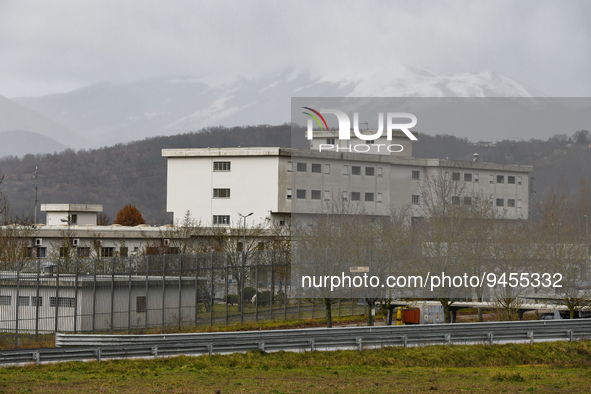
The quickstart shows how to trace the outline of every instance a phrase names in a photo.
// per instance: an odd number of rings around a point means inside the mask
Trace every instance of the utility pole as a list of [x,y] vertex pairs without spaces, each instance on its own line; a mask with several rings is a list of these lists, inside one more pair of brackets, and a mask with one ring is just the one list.
[[37,222],[37,216],[38,190],[38,169],[36,165],[35,170],[34,179],[35,197],[34,205],[35,203],[34,212],[34,221],[33,225],[36,226]]

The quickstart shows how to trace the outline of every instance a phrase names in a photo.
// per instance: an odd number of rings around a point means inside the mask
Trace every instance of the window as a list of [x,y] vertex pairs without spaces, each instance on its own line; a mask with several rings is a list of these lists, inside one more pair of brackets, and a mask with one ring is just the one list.
[[71,214],[70,217],[70,224],[77,224],[77,214]]
[[114,253],[114,248],[112,247],[102,247],[101,250],[101,257],[113,257]]
[[60,247],[60,258],[65,258],[69,257],[69,252],[70,248],[66,246],[67,247]]
[[510,184],[515,184],[515,176],[508,176],[507,179],[507,183]]
[[499,184],[503,184],[504,182],[504,176],[502,175],[497,175],[497,183]]
[[292,197],[292,190],[293,189],[289,188],[287,190],[287,199],[291,199]]
[[335,143],[335,138],[327,138],[326,141],[327,145],[328,144],[334,145]]
[[4,295],[0,296],[0,306],[10,306],[11,304],[11,300],[12,296],[8,295]]
[[352,175],[361,175],[361,167],[359,166],[352,166]]
[[496,199],[496,206],[499,207],[503,207],[504,205],[504,199]]
[[239,241],[236,246],[236,251],[242,251],[244,250],[244,246],[243,242]]
[[517,183],[518,185],[522,185],[522,178],[523,177],[519,176],[517,178]]
[[231,169],[231,163],[226,161],[214,161],[214,171],[230,171]]
[[373,202],[374,200],[374,193],[365,193],[365,201],[368,202]]
[[455,205],[459,205],[460,203],[460,197],[456,196],[453,196],[452,199],[452,203]]
[[316,200],[320,200],[321,198],[321,191],[319,190],[312,190],[311,193],[311,199]]
[[146,247],[146,255],[151,255],[149,256],[155,255],[159,255],[159,248],[157,247]]
[[351,192],[351,201],[360,201],[360,197],[361,193],[359,192]]
[[522,201],[523,200],[519,199],[517,201],[517,208],[522,208]]
[[348,193],[347,191],[343,191],[342,194],[342,199],[346,201],[347,199],[348,201]]
[[464,173],[464,181],[467,182],[472,182],[472,174],[470,173]]
[[31,299],[31,305],[34,306],[43,306],[43,297],[41,297],[37,298],[36,296],[32,296]]
[[78,247],[77,250],[77,257],[83,258],[85,257],[89,257],[90,255],[90,247]]
[[419,195],[412,195],[412,204],[419,204]]
[[374,176],[375,174],[375,168],[373,167],[366,167],[365,170],[365,175],[368,176]]
[[261,241],[262,242],[258,242],[257,246],[257,250],[261,251],[264,250],[265,250],[265,243]]
[[366,142],[368,145],[371,144],[375,144],[375,140],[367,140]]
[[28,296],[19,296],[18,299],[18,306],[29,306],[30,304],[30,297]]
[[136,313],[141,313],[146,312],[147,308],[147,300],[146,296],[137,296],[136,299]]
[[383,176],[383,169],[382,167],[378,167],[377,170],[377,176],[378,178],[382,178]]
[[212,223],[215,225],[229,225],[230,223],[230,215],[213,215],[213,219]]
[[128,247],[120,247],[120,252],[119,250],[120,257],[128,257],[129,253],[129,251]]
[[490,179],[490,184],[493,184],[494,182],[494,175],[492,174],[489,175]]
[[311,172],[314,173],[321,173],[321,164],[315,163],[314,162],[311,166]]
[[330,164],[325,164],[324,167],[324,173],[326,174],[330,174]]
[[464,205],[471,205],[471,197],[464,197]]
[[324,193],[324,199],[325,201],[329,201],[330,200],[330,196],[331,194],[329,190],[325,190]]
[[307,172],[307,163],[297,163],[297,172]]
[[288,161],[287,164],[287,172],[292,172],[293,170],[293,165],[292,161]]
[[229,198],[230,196],[230,189],[228,188],[214,188],[213,191],[213,197],[216,198]]
[[515,207],[515,199],[508,199],[507,202],[507,207]]
[[[57,306],[62,307],[71,307],[71,308],[75,307],[75,298],[71,297],[59,297],[58,299]],[[50,297],[50,306],[52,307],[56,307],[56,297]]]
[[452,180],[455,181],[459,181],[460,179],[460,173],[458,172],[453,172],[452,175]]
[[304,189],[297,189],[296,191],[296,195],[297,199],[305,199],[306,197],[306,190]]
[[474,181],[475,183],[479,183],[479,174],[475,173],[477,174],[474,174]]
[[377,198],[376,202],[378,203],[382,203],[383,201],[383,194],[381,193],[377,193]]
[[280,220],[279,223],[280,226],[285,226],[285,220]]
[[343,171],[343,175],[349,175],[348,167],[349,167],[348,165],[344,165]]
[[412,171],[412,179],[415,180],[419,180],[420,178],[420,171]]

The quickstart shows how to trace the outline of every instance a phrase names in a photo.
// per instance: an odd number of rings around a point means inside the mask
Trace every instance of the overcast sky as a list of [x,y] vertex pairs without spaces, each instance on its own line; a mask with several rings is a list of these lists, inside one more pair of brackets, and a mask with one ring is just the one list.
[[290,70],[306,70],[313,74],[335,78],[345,75],[361,78],[368,73],[381,73],[396,69],[398,63],[424,68],[439,74],[487,71],[495,71],[515,79],[550,96],[591,96],[591,1],[455,1],[451,2],[369,1],[275,1],[114,1],[106,0],[84,1],[58,0],[46,1],[0,0],[0,95],[11,97],[64,92],[100,81],[128,81],[166,75],[213,77],[221,81],[238,76],[253,77],[275,74]]

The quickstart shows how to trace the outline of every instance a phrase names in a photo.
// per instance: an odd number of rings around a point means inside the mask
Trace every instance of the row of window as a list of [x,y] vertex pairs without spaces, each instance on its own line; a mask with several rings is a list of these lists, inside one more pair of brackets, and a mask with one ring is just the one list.
[[[383,167],[365,167],[363,171],[361,166],[351,166],[351,175],[362,175],[363,172],[366,176],[372,176],[383,177]],[[296,165],[296,172],[308,172],[308,163],[297,162]],[[311,173],[322,173],[322,164],[318,163],[311,163]],[[324,164],[324,174],[330,174],[330,164]],[[343,175],[349,175],[349,165],[343,165]],[[288,172],[292,172],[292,162],[288,160]]]
[[[76,256],[80,258],[90,257],[91,253],[91,247],[76,247]],[[115,247],[100,247],[100,257],[113,257],[115,254]],[[70,247],[64,246],[66,247],[60,247],[60,257],[63,258],[69,257]],[[119,257],[129,257],[129,247],[119,247]],[[37,257],[45,257],[46,252],[45,248],[37,248]],[[43,249],[43,250],[40,256],[39,249]],[[137,252],[138,248],[133,249]],[[33,249],[29,252],[32,253]]]
[[[375,194],[367,191],[364,195],[364,201],[369,202],[376,202],[381,203],[383,199],[383,194],[379,193]],[[349,191],[342,191],[342,199],[346,201],[350,196],[351,201],[361,201],[362,193],[360,192],[351,192],[349,197]],[[296,189],[296,199],[307,199],[307,189]],[[311,190],[310,197],[313,200],[321,200],[322,194],[322,190]],[[324,190],[324,200],[329,201],[332,193],[328,190]],[[292,199],[292,189],[287,189],[287,199]]]
[[[520,199],[514,200],[516,199],[507,199],[507,207],[515,208],[522,208],[522,200]],[[496,201],[496,207],[505,207],[505,199],[498,198],[494,200],[492,198],[489,203],[492,207]],[[460,205],[462,201],[462,198],[458,196],[454,196],[452,199],[452,203],[456,205]],[[412,195],[412,204],[419,204],[420,200],[420,195]],[[463,201],[464,205],[471,205],[472,201],[472,197],[463,197]]]
[[[496,175],[496,183],[501,184],[505,184],[505,176],[507,179],[507,184],[513,184],[522,185],[522,176],[514,176]],[[464,173],[463,178],[465,182],[470,182],[479,183],[479,173]],[[322,165],[318,163],[311,163],[311,173],[321,173]],[[351,166],[351,175],[362,175],[362,166]],[[365,176],[372,176],[376,175],[376,167],[365,167]],[[307,172],[307,163],[297,163],[296,168],[298,172]],[[420,180],[421,176],[419,170],[411,170],[411,179],[416,180]],[[452,180],[457,181],[461,180],[461,172],[452,172]],[[343,165],[343,175],[349,175],[349,165]],[[383,177],[383,167],[377,167],[377,177]],[[325,164],[324,174],[330,174],[330,164]],[[490,183],[495,183],[495,175],[490,174]],[[288,171],[291,171],[292,166],[292,162],[288,162]]]
[[[17,301],[18,306],[43,306],[43,297],[29,296],[19,296]],[[50,297],[50,307],[56,307],[56,305],[59,307],[75,307],[75,298],[71,297]],[[0,306],[8,306],[12,305],[12,295],[2,295],[0,298]]]

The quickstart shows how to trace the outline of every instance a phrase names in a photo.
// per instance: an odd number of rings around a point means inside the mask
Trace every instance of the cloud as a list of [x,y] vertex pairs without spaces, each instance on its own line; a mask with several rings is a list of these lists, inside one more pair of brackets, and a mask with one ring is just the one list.
[[288,69],[307,70],[314,74],[337,79],[344,75],[362,78],[369,73],[396,73],[398,64],[409,64],[439,73],[459,73],[473,71],[494,71],[507,75],[550,95],[591,95],[591,76],[588,71],[591,58],[591,28],[586,20],[591,13],[591,6],[588,2],[522,1],[452,1],[448,2],[366,1],[231,2],[227,1],[205,2],[183,1],[170,2],[120,1],[11,1],[0,4],[0,94],[8,96],[31,95],[66,91],[95,82],[133,80],[163,75],[216,76],[221,80],[239,75],[250,77],[281,73]]

